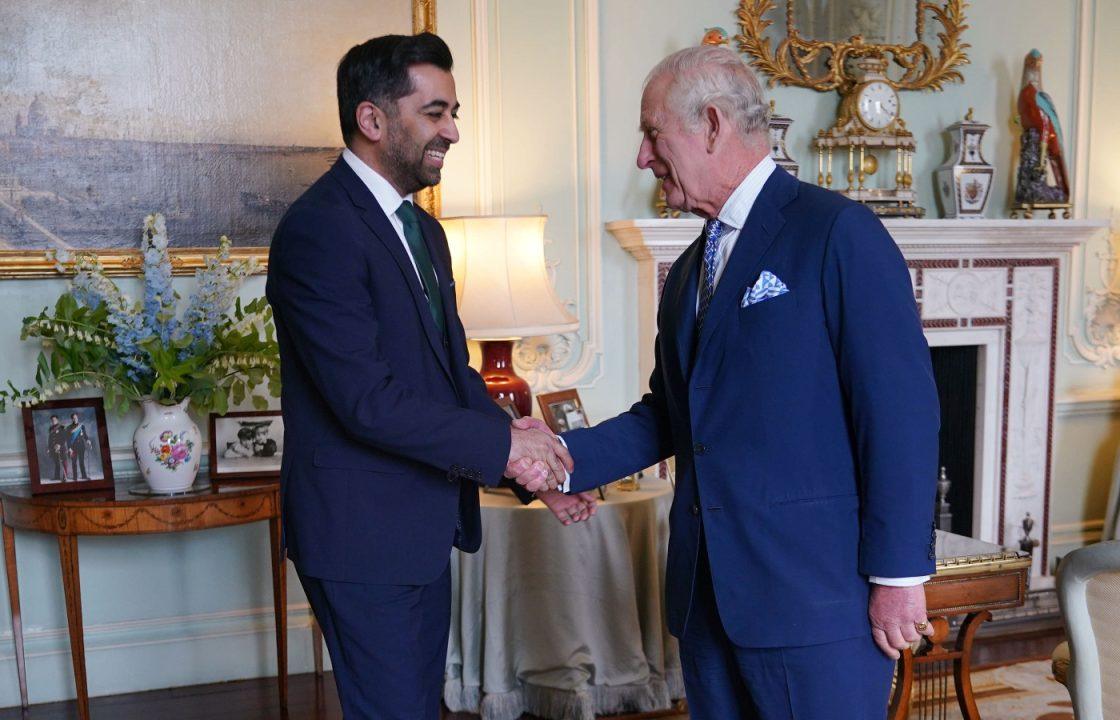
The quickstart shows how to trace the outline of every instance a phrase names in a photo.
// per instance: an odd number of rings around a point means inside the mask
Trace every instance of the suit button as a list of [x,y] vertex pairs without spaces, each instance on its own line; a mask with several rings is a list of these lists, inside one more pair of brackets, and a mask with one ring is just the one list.
[[700,516],[700,509],[699,505],[694,503],[691,507],[690,511],[693,516]]
[[707,449],[703,443],[698,442],[694,444],[693,449],[695,455],[704,455]]

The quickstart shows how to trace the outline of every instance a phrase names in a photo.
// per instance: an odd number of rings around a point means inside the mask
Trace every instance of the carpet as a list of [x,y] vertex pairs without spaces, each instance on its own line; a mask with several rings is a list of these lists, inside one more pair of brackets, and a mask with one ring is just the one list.
[[[1067,689],[1052,677],[1050,660],[1038,660],[1018,663],[975,672],[972,678],[974,694],[981,717],[985,720],[1073,720],[1072,705]],[[925,702],[915,702],[911,707],[910,719],[929,718],[956,720],[962,719],[950,679],[946,712],[941,714],[940,708]]]

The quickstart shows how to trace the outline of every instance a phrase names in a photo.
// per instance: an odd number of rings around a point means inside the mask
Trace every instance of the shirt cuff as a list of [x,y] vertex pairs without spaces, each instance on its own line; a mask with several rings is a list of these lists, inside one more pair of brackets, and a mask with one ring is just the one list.
[[[565,494],[570,493],[570,474],[565,468],[564,473],[564,482],[556,489]],[[560,435],[555,435],[556,439],[560,441],[566,449],[568,447],[566,442]]]
[[889,578],[874,576],[869,576],[869,581],[875,584],[894,587],[910,587],[920,585],[929,580],[931,576],[930,575],[921,576]]

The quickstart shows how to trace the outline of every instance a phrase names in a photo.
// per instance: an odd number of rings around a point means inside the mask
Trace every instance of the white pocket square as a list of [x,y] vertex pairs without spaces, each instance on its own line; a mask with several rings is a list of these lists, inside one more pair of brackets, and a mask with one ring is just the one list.
[[742,296],[741,307],[746,307],[771,298],[777,297],[789,292],[788,286],[769,270],[764,270],[754,285]]

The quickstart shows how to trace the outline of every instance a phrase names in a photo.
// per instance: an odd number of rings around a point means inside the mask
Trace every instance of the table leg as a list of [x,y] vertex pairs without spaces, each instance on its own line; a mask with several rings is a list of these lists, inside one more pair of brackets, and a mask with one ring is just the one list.
[[25,709],[29,706],[27,685],[23,633],[17,567],[14,540],[14,530],[6,524],[2,526],[6,574],[11,615],[11,622],[21,703],[21,707]]
[[958,703],[963,717],[967,720],[981,720],[975,700],[971,683],[971,653],[974,636],[981,624],[993,617],[989,611],[968,614],[958,632],[956,644],[956,649],[961,655],[954,660],[954,678]]
[[288,702],[287,641],[286,564],[285,555],[281,547],[281,523],[277,516],[269,519],[271,548],[274,604],[276,635],[278,678],[280,705],[282,709],[286,709]]
[[89,720],[89,704],[84,649],[84,635],[81,600],[77,540],[77,536],[63,535],[58,537],[63,584],[77,697],[79,720]]

